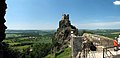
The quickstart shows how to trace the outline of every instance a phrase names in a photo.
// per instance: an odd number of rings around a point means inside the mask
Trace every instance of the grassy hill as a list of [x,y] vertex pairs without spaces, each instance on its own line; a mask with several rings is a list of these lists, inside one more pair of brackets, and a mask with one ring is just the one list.
[[[72,56],[72,51],[70,47],[68,47],[64,49],[64,51],[55,57],[54,54],[49,54],[45,57],[43,58],[71,58],[72,57],[71,54]],[[58,53],[59,53],[59,52],[58,51]]]

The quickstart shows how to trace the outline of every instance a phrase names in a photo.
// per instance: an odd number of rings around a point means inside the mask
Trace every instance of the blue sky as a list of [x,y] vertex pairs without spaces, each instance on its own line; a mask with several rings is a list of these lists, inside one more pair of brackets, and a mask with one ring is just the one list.
[[9,30],[10,29],[24,29],[22,30],[29,29],[35,29],[39,30],[48,29],[56,29],[58,28],[58,24],[61,19],[62,14],[66,13],[70,15],[70,18],[72,25],[76,26],[79,29],[120,29],[120,4],[119,0],[7,0],[6,2],[8,6],[6,15],[5,17],[7,22],[5,23]]

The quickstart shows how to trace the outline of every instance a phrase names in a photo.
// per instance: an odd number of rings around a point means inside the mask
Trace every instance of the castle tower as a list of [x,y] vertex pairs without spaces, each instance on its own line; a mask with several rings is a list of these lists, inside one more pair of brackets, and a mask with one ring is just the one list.
[[62,16],[62,20],[66,20],[65,19],[69,20],[69,14],[63,14]]

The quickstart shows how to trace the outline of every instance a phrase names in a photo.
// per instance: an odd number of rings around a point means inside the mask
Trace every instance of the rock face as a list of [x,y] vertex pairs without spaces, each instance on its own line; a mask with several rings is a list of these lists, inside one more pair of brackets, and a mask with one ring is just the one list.
[[71,39],[70,36],[71,34],[71,30],[74,30],[74,34],[77,35],[78,35],[78,30],[75,26],[71,25],[69,18],[69,14],[63,14],[62,17],[61,21],[59,23],[59,27],[55,33],[55,37],[54,40],[56,41],[56,45],[58,49],[59,49],[65,45],[65,44],[69,43]]
[[0,42],[2,42],[5,38],[5,30],[7,27],[3,24],[6,22],[4,18],[4,17],[6,13],[7,6],[5,2],[5,0],[0,0]]

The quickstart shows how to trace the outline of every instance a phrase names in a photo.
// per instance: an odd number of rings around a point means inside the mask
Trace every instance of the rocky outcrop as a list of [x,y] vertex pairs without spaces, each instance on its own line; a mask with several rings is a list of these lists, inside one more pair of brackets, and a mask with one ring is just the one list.
[[62,17],[61,21],[59,23],[59,27],[55,33],[55,34],[54,38],[55,36],[54,41],[57,41],[54,43],[56,43],[55,47],[56,45],[58,49],[59,49],[65,45],[70,42],[71,38],[70,39],[71,31],[72,30],[74,30],[74,34],[77,35],[78,35],[78,30],[75,26],[71,25],[71,23],[69,19],[69,14],[63,14]]
[[7,6],[5,2],[5,0],[0,0],[0,42],[2,42],[5,38],[5,29],[7,28],[4,23],[6,22],[4,17],[6,13],[6,10]]

